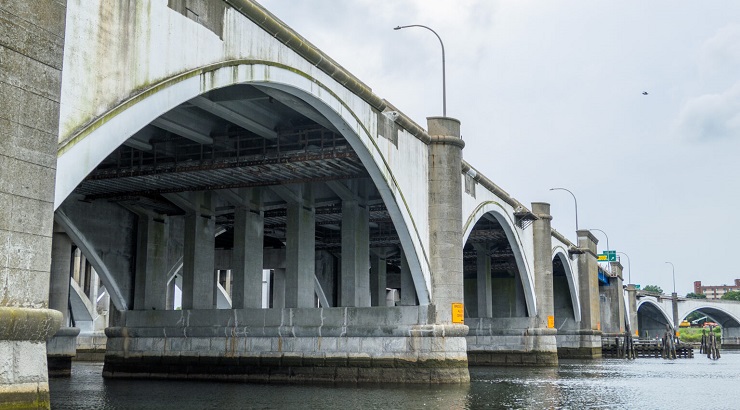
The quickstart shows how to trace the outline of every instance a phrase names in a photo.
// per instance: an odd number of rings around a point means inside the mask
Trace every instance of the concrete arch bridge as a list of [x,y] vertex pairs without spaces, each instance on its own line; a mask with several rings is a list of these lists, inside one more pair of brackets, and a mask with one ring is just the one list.
[[[41,14],[20,6],[21,0],[0,10],[18,16],[23,25],[48,27],[51,43],[29,37],[14,58],[32,68],[17,71],[4,94],[26,102],[23,110],[9,111],[19,142],[42,136],[53,141],[42,146],[18,145],[4,155],[6,169],[35,178],[28,187],[3,176],[2,185],[15,202],[11,227],[0,227],[18,258],[7,259],[1,312],[25,312],[28,323],[0,336],[0,345],[45,364],[48,342],[49,363],[62,372],[74,353],[75,332],[69,329],[69,289],[76,252],[82,255],[109,298],[105,377],[210,378],[268,381],[366,381],[440,383],[468,381],[467,363],[555,364],[558,356],[600,357],[600,331],[624,329],[620,272],[603,286],[598,286],[595,236],[580,230],[576,245],[551,228],[548,203],[522,204],[464,161],[459,120],[432,116],[422,128],[255,2],[244,0],[194,2],[152,0],[129,3],[74,0]],[[45,375],[11,378],[10,386],[34,386],[43,396]],[[18,314],[2,314],[0,321],[20,320]],[[44,329],[32,334],[21,329]]]
[[647,292],[636,291],[636,308],[639,333],[640,337],[653,337],[661,335],[665,332],[667,326],[677,329],[679,324],[691,313],[698,312],[707,316],[720,325],[722,330],[722,347],[727,348],[740,348],[740,302],[734,301],[698,299],[659,295]]

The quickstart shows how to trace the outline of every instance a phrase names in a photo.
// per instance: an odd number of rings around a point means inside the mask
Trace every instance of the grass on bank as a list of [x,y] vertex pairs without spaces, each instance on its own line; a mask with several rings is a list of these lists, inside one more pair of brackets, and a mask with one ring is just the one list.
[[[681,341],[691,343],[695,342],[697,343],[701,342],[703,328],[679,328],[679,337]],[[717,342],[721,342],[721,328],[716,326],[714,330],[717,340]],[[707,329],[705,334],[709,335],[709,330]]]

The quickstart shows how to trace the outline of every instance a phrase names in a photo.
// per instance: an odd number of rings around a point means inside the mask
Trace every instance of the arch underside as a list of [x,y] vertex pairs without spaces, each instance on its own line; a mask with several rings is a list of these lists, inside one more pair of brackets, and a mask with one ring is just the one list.
[[639,336],[653,338],[661,336],[664,334],[668,326],[672,326],[672,320],[662,308],[661,306],[651,301],[646,300],[639,303],[637,308],[638,324],[638,328]]
[[463,266],[466,306],[468,317],[485,317],[502,318],[529,317],[535,314],[533,295],[527,272],[524,266],[522,253],[516,241],[512,241],[513,234],[507,231],[505,219],[499,213],[488,211],[479,219],[468,233],[463,251]]
[[[286,207],[291,195],[298,191],[305,192],[315,210],[316,252],[337,256],[341,253],[342,200],[355,200],[367,209],[369,222],[369,247],[372,253],[381,256],[388,264],[388,287],[397,285],[402,252],[407,259],[419,303],[429,304],[428,276],[418,234],[408,228],[410,211],[398,205],[392,182],[382,177],[390,172],[374,160],[371,150],[361,138],[373,138],[358,121],[351,125],[335,111],[352,112],[336,102],[332,108],[307,92],[317,87],[304,77],[285,70],[295,84],[258,82],[214,85],[200,95],[186,81],[176,82],[165,92],[185,100],[174,104],[170,96],[161,97],[173,106],[158,115],[133,115],[131,123],[123,124],[107,120],[84,139],[99,139],[85,142],[78,153],[75,146],[65,147],[60,159],[60,173],[70,172],[62,177],[62,185],[76,186],[69,197],[89,202],[101,201],[112,202],[138,213],[182,217],[186,212],[180,202],[192,192],[207,192],[212,194],[216,223],[221,233],[215,240],[216,250],[233,248],[234,194],[246,190],[259,191],[264,217],[264,248],[283,249],[286,241]],[[338,303],[338,284],[322,290],[333,298],[333,307]],[[85,175],[79,184],[63,180],[70,175]],[[97,155],[100,159],[80,158],[80,153]],[[95,167],[90,173],[80,167]],[[142,108],[131,106],[132,111]]]
[[580,309],[574,285],[574,280],[572,272],[566,256],[561,252],[557,252],[553,258],[553,293],[554,305],[555,327],[559,330],[564,330],[577,329],[581,320]]
[[727,327],[740,328],[740,321],[731,314],[717,307],[706,306],[697,308],[687,312],[680,318],[682,322],[684,320],[693,312],[698,312],[710,318],[724,328]]

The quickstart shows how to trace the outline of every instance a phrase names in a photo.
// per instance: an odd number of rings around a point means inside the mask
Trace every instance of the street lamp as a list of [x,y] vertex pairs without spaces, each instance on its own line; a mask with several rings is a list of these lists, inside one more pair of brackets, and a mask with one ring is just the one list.
[[621,254],[627,257],[628,261],[628,283],[631,284],[631,267],[630,260],[629,256],[625,253],[620,251],[616,253]]
[[607,234],[603,230],[595,228],[591,228],[588,230],[598,231],[605,235],[606,238],[607,250],[611,250],[610,246],[609,245],[609,239]]
[[411,27],[419,27],[424,28],[432,32],[438,39],[440,43],[442,51],[442,71],[443,105],[443,117],[446,117],[446,86],[445,63],[445,54],[444,45],[440,36],[432,29],[426,26],[422,25],[408,25],[404,26],[398,26],[393,29],[398,30]]
[[578,213],[577,200],[575,195],[569,190],[565,188],[557,187],[555,188],[551,188],[550,191],[557,190],[563,190],[568,192],[573,197],[575,205],[575,219],[576,231],[578,231]]
[[671,262],[664,262],[671,265],[672,267],[673,288],[673,291],[674,295],[676,293],[675,280],[675,267],[673,263]]

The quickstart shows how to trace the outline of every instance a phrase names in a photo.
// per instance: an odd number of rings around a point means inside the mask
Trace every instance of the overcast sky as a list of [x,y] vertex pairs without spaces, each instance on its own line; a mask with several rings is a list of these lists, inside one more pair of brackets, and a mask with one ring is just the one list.
[[[524,204],[541,201],[552,203],[553,227],[575,242],[575,217],[573,199],[566,191],[548,191],[552,187],[567,187],[578,198],[579,228],[600,228],[609,235],[609,247],[630,255],[632,283],[660,285],[666,293],[672,292],[671,266],[664,261],[674,262],[677,293],[692,292],[695,279],[707,284],[731,284],[740,274],[736,260],[740,225],[736,208],[740,194],[740,0],[622,0],[618,1],[576,0],[259,0],[264,6],[425,128],[427,116],[442,115],[441,54],[439,43],[432,33],[419,27],[393,31],[396,25],[421,24],[432,27],[444,40],[447,64],[447,115],[461,120],[466,160]],[[600,251],[606,248],[606,238],[596,231]],[[627,259],[622,260],[627,281]]]

